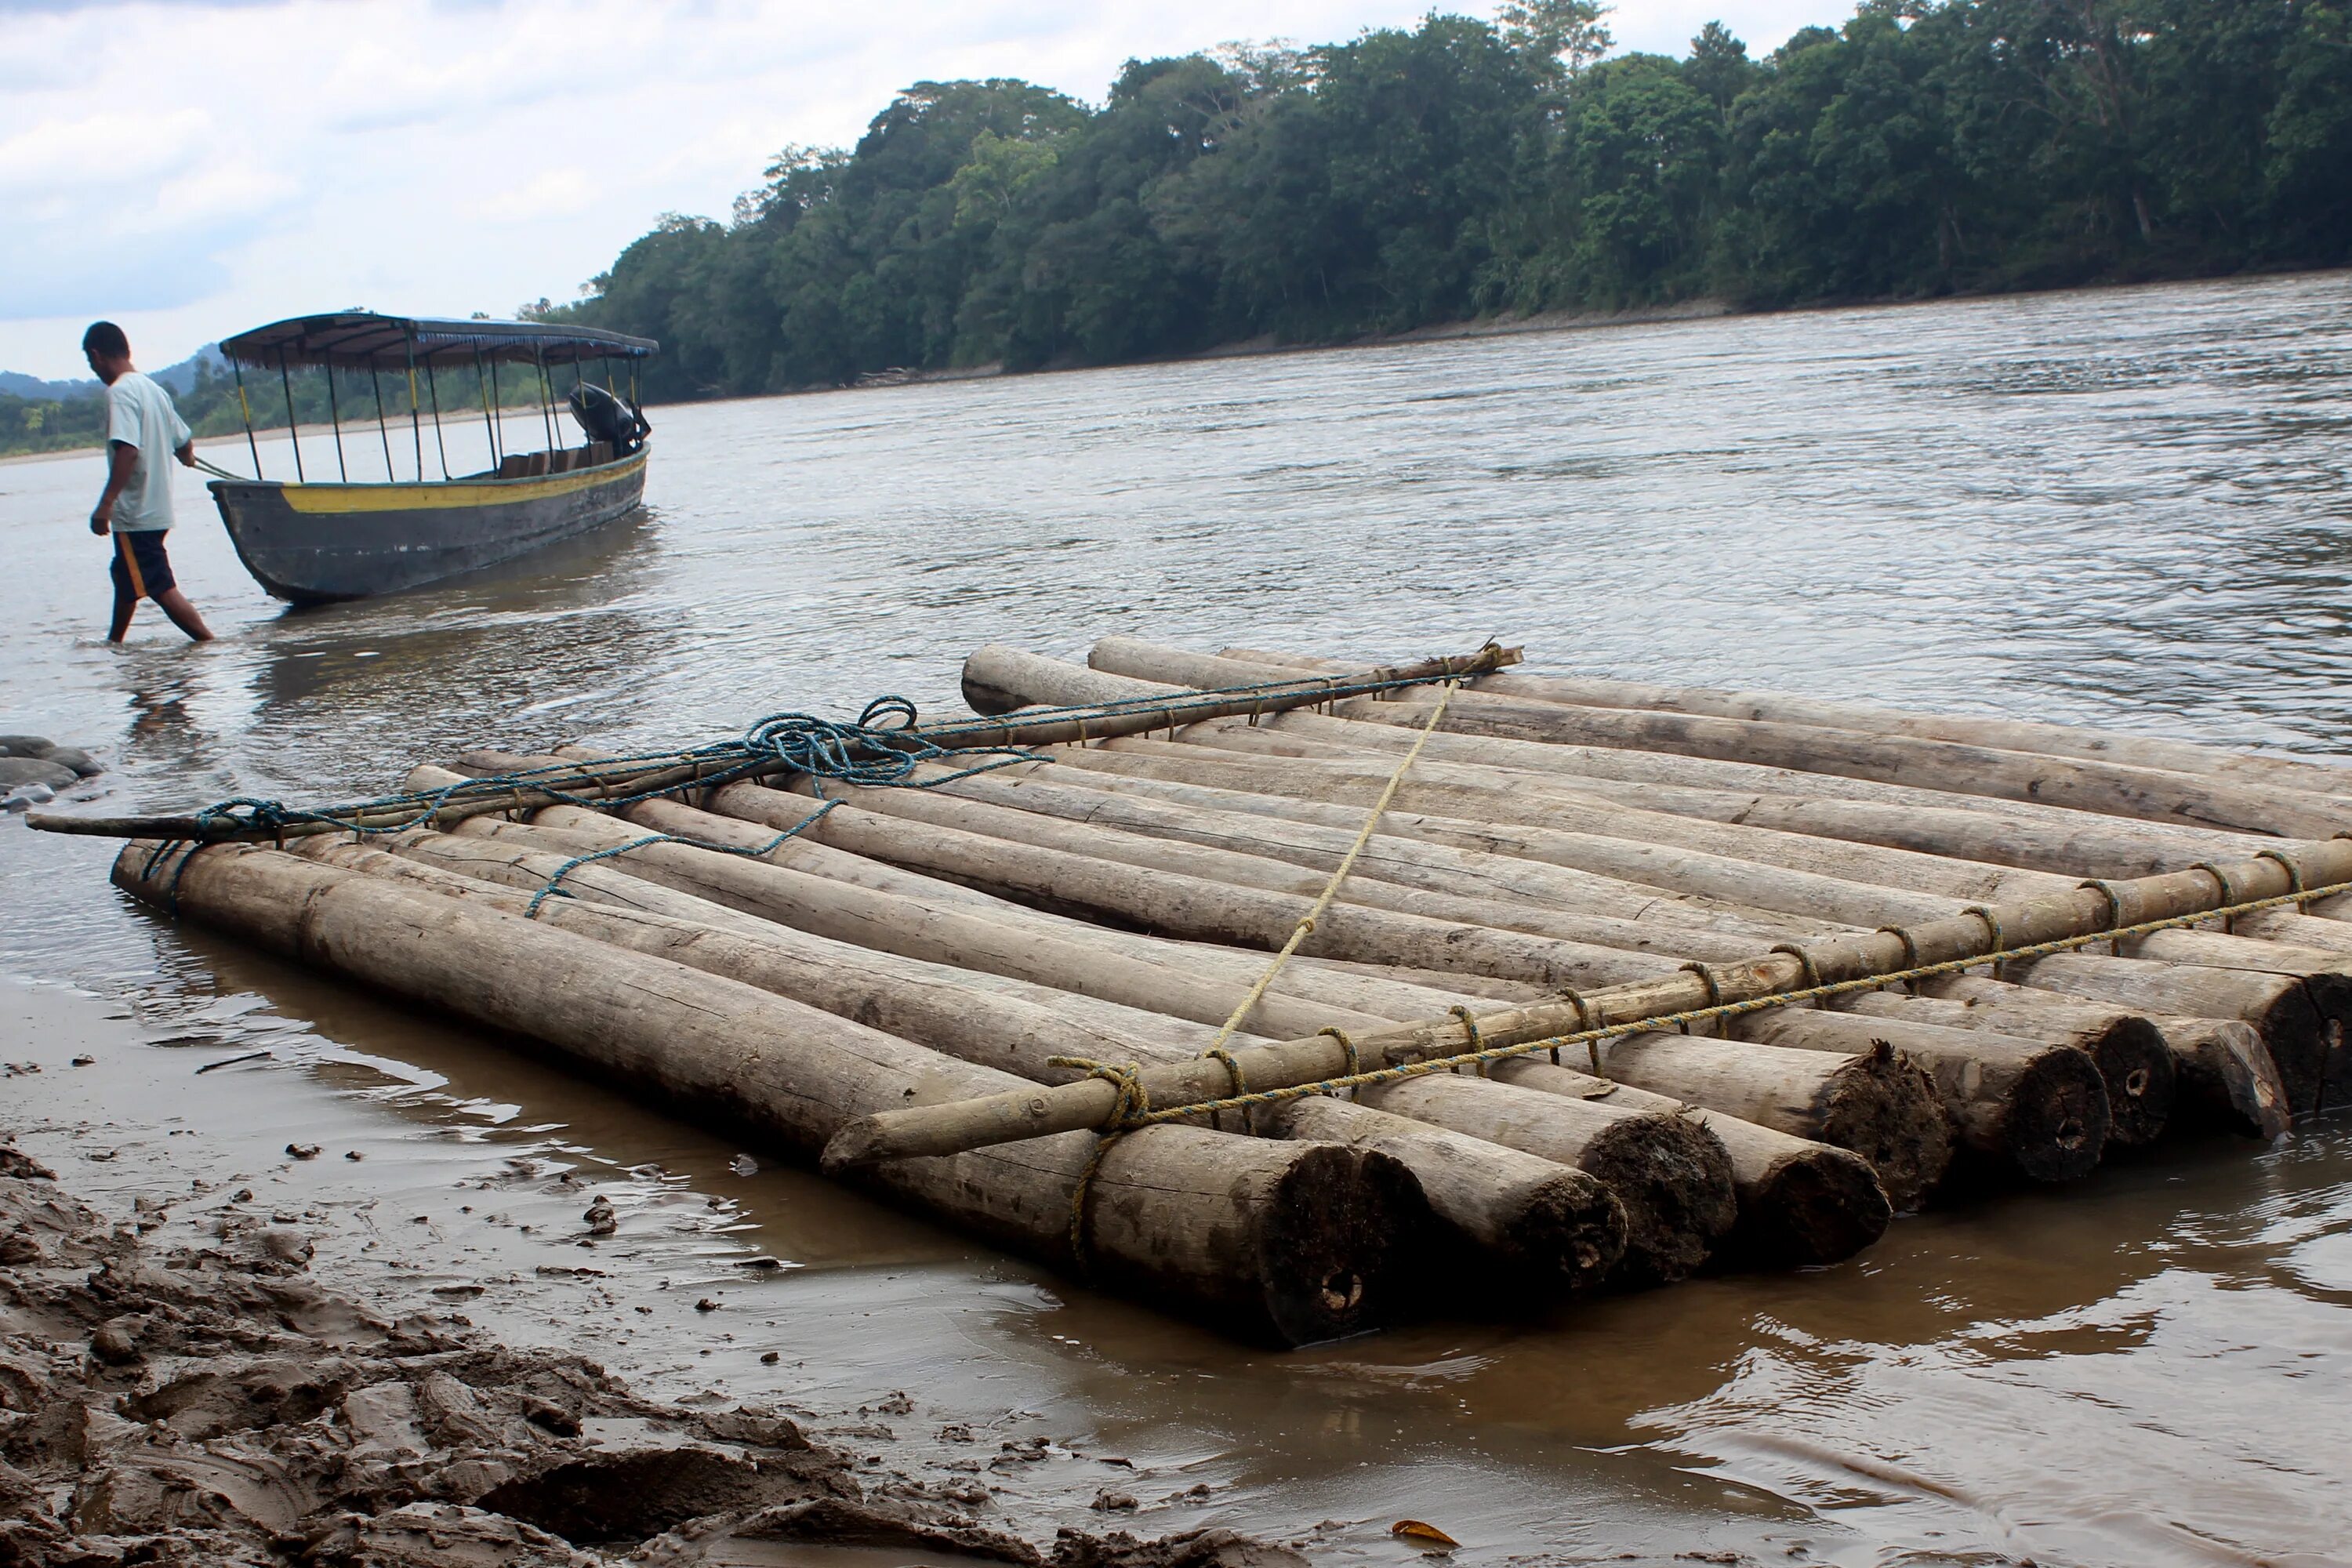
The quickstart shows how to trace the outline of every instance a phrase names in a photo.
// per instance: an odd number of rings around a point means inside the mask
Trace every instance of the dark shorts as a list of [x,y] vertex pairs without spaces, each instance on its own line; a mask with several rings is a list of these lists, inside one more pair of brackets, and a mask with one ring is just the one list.
[[152,598],[177,585],[165,548],[165,530],[114,532],[115,547],[110,572],[118,594],[133,598]]

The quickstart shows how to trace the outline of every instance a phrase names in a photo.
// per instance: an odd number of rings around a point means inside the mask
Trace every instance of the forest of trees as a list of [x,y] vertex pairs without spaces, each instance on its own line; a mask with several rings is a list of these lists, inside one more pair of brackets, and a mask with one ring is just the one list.
[[888,367],[1085,364],[1166,356],[1249,339],[1321,342],[1504,312],[1624,309],[1709,296],[1749,309],[2346,264],[2352,251],[2352,0],[1867,0],[1842,27],[1807,27],[1761,60],[1715,24],[1680,58],[1611,52],[1602,8],[1590,0],[1528,0],[1486,21],[1451,14],[1310,49],[1239,47],[1128,64],[1099,109],[1021,80],[922,82],[898,95],[851,151],[788,149],[726,221],[667,217],[557,314],[662,340],[646,390],[667,399],[842,384]]

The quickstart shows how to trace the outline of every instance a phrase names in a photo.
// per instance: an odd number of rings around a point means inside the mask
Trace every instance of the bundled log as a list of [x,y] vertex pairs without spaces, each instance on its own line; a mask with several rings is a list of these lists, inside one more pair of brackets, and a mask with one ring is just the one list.
[[2332,1037],[2340,1037],[2342,1016],[2324,1015],[2310,989],[2297,977],[2178,963],[2069,952],[2002,965],[2003,978],[2080,998],[2162,1014],[2242,1021],[2254,1027],[2273,1063],[2292,1116],[2305,1116],[2320,1109]]
[[[264,849],[226,845],[158,858],[135,842],[116,859],[114,878],[125,890],[297,960],[547,1046],[604,1073],[753,1128],[781,1149],[807,1157],[852,1118],[915,1099],[988,1094],[1020,1082],[754,988],[415,888]],[[1071,1252],[1072,1206],[1096,1141],[1083,1134],[1030,1141],[1014,1147],[876,1166],[866,1179],[904,1203],[1063,1268],[1081,1267],[1121,1292],[1181,1304],[1242,1332],[1295,1345],[1390,1322],[1432,1238],[1432,1219],[1412,1176],[1388,1156],[1327,1143],[1289,1143],[1163,1126],[1122,1138],[1095,1169],[1084,1216],[1085,1258]]]
[[[1946,975],[1918,982],[1922,995],[1981,1008],[1986,1026],[1999,1032],[2031,1034],[2036,1026],[2102,1030],[2116,1017],[2138,1016],[2158,1031],[2173,1056],[2176,1074],[2175,1122],[2191,1126],[2220,1128],[2268,1141],[2287,1131],[2291,1119],[2286,1094],[2266,1047],[2252,1026],[2241,1021],[2124,1012],[2109,1005],[1974,975]],[[2020,1016],[2042,1024],[2003,1030],[2003,1020]]]
[[[1084,1070],[1053,1066],[1055,1056],[1115,1060],[1192,1054],[1205,1034],[1199,1026],[1077,994],[857,946],[751,917],[615,873],[607,874],[664,900],[661,912],[608,902],[600,895],[545,900],[534,917],[542,924],[736,980],[965,1059],[1042,1082],[1069,1081]],[[300,842],[291,852],[351,870],[416,881],[437,891],[520,915],[564,858],[470,836],[417,832],[372,845],[320,836]]]
[[[1496,1305],[1516,1306],[1530,1300],[1552,1300],[1591,1289],[1608,1278],[1627,1252],[1627,1213],[1610,1185],[1578,1169],[1373,1108],[1320,1096],[1291,1102],[1267,1116],[1268,1126],[1285,1137],[1339,1144],[1387,1156],[1412,1171],[1435,1215],[1449,1226],[1456,1244],[1441,1262],[1472,1268],[1479,1287],[1474,1297],[1491,1300],[1497,1289],[1509,1299]],[[1430,1310],[1458,1311],[1467,1303],[1432,1278],[1427,1293]]]
[[1730,1157],[1717,1136],[1694,1120],[1593,1101],[1547,1097],[1480,1078],[1437,1074],[1366,1089],[1363,1103],[1580,1170],[1602,1183],[1621,1202],[1625,1218],[1625,1250],[1619,1276],[1623,1283],[1646,1286],[1682,1279],[1698,1268],[1738,1218]]
[[[2144,820],[2302,837],[2325,837],[2341,826],[2344,806],[2329,797],[2130,764],[2010,751],[1980,744],[1766,720],[1739,720],[1650,710],[1586,707],[1470,690],[1457,693],[1444,723],[1458,732],[1738,759],[1809,772],[1947,789],[1998,798],[2044,803]],[[1335,710],[1349,716],[1402,705],[1353,699],[1337,704]]]
[[[1837,1008],[1882,1019],[1976,1031],[2013,1039],[2080,1048],[2097,1065],[2105,1089],[2110,1116],[2109,1142],[2127,1147],[2156,1142],[2168,1126],[2178,1092],[2178,1069],[2171,1047],[2157,1026],[2142,1015],[2089,1005],[2071,1005],[2053,997],[2054,1007],[2017,1003],[1979,1005],[1961,1000],[1867,992],[1838,999]],[[2014,987],[2029,999],[2042,994]]]
[[2047,1184],[2078,1179],[2096,1166],[2108,1138],[2110,1112],[2103,1079],[2094,1060],[2080,1048],[1927,1024],[1797,1008],[1780,1008],[1735,1019],[1730,1031],[1741,1041],[1832,1053],[1882,1051],[1890,1044],[1929,1070],[1963,1148],[1979,1166]]
[[1529,1058],[1497,1062],[1491,1070],[1496,1080],[1573,1100],[1688,1117],[1715,1135],[1729,1160],[1738,1209],[1737,1227],[1722,1245],[1718,1254],[1757,1267],[1822,1265],[1841,1261],[1877,1240],[1892,1218],[1892,1208],[1869,1163],[1851,1152],[1795,1136],[1674,1099]]
[[1891,1205],[1898,1211],[1913,1208],[1942,1180],[1951,1157],[1951,1131],[1935,1082],[1918,1067],[1885,1047],[1851,1057],[1668,1033],[1643,1033],[1609,1041],[1600,1049],[1601,1070],[1608,1078],[1789,1134],[1849,1151],[1868,1163]]

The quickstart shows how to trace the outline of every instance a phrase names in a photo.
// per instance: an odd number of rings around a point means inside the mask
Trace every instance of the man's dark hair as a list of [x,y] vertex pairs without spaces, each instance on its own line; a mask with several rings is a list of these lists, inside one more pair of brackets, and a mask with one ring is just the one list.
[[100,321],[91,324],[85,332],[81,344],[86,353],[95,353],[110,358],[128,357],[131,353],[130,343],[122,329],[112,321]]

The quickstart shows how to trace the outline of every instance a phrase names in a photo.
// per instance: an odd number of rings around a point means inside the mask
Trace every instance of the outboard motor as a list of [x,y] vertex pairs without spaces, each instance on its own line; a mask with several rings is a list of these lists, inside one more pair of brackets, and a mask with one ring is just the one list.
[[597,384],[583,382],[569,394],[567,403],[573,416],[592,441],[610,443],[617,456],[633,453],[641,447],[651,427],[641,410],[625,397]]

